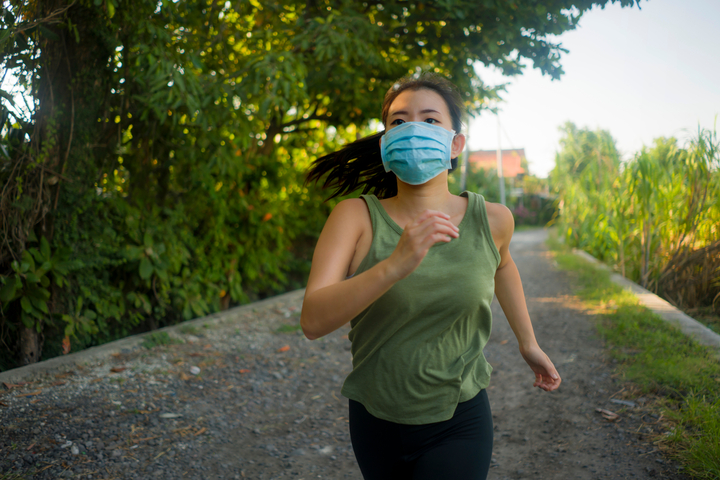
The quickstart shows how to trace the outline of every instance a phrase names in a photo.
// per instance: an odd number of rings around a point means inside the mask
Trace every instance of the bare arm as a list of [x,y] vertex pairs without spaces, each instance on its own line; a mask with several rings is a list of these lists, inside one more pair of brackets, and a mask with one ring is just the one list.
[[355,249],[361,235],[372,235],[371,228],[367,228],[369,215],[363,199],[351,199],[339,203],[329,217],[316,245],[301,315],[301,326],[307,338],[315,339],[330,333],[351,320],[391,288],[395,283],[408,275],[417,268],[433,244],[441,241],[448,242],[450,238],[458,236],[457,229],[444,213],[427,210],[406,226],[396,248],[391,256],[364,272],[346,280],[345,276],[355,253]]
[[492,216],[488,210],[494,237],[498,246],[501,257],[501,261],[495,275],[495,293],[513,331],[518,341],[521,354],[535,374],[536,379],[534,385],[544,390],[549,391],[556,390],[562,381],[549,357],[542,351],[536,340],[526,303],[521,280],[517,267],[512,258],[509,251],[509,245],[514,229],[514,221],[511,212],[504,206],[494,205]]

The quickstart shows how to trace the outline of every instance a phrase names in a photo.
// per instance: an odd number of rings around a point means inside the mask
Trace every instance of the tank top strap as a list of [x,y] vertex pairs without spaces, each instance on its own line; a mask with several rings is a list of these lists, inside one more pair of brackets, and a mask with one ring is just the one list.
[[371,222],[374,236],[380,234],[385,235],[394,232],[398,235],[402,235],[403,229],[392,220],[376,196],[371,194],[372,195],[361,195],[361,198],[363,198],[368,206],[368,208],[371,218]]
[[486,206],[486,201],[482,195],[474,192],[466,191],[460,194],[468,198],[468,209],[466,213],[467,221],[463,221],[466,228],[470,228],[483,236],[487,243],[489,248],[499,265],[500,261],[500,256],[491,233]]
[[371,219],[371,223],[373,232],[377,232],[377,223],[380,209],[379,200],[373,195],[360,195],[367,205],[368,209]]

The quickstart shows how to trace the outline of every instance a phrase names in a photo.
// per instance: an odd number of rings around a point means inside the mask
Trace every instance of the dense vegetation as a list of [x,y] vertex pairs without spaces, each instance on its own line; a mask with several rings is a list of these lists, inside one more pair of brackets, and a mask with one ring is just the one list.
[[569,247],[558,242],[553,232],[549,243],[561,268],[569,270],[574,282],[576,293],[587,309],[598,313],[598,329],[612,356],[619,364],[616,374],[623,382],[622,394],[629,398],[645,397],[648,402],[642,407],[633,409],[632,414],[644,416],[652,412],[657,420],[645,423],[637,432],[667,455],[679,461],[687,474],[696,479],[720,479],[720,365],[717,351],[699,344],[640,304],[636,296],[611,281],[609,270],[598,268],[570,252]]
[[550,180],[559,196],[560,229],[568,245],[583,249],[614,267],[617,271],[700,318],[706,317],[712,328],[720,329],[720,322],[715,321],[720,314],[720,142],[716,132],[700,128],[682,147],[675,138],[657,138],[651,147],[645,147],[626,163],[621,163],[614,141],[607,131],[581,129],[568,122],[563,128],[564,135]]
[[555,36],[575,27],[582,12],[611,1],[632,7],[638,0],[548,0],[541,4],[495,0],[389,1],[308,0],[239,1],[193,0],[3,0],[0,58],[3,86],[0,92],[0,302],[1,370],[221,309],[303,284],[312,246],[328,210],[319,191],[303,184],[303,174],[313,158],[365,133],[379,113],[383,93],[396,78],[425,68],[448,76],[465,92],[468,111],[476,115],[500,90],[484,85],[473,69],[475,63],[494,65],[509,75],[520,74],[525,62],[558,79],[562,49]]

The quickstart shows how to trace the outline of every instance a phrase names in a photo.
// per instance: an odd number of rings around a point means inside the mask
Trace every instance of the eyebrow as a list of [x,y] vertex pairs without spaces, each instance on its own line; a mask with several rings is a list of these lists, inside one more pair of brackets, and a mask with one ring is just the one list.
[[[441,113],[433,109],[425,109],[420,112],[421,114],[430,113],[435,113],[439,114]],[[400,111],[396,111],[390,114],[390,116],[393,116],[403,114],[407,115],[409,113],[406,111],[402,110]]]

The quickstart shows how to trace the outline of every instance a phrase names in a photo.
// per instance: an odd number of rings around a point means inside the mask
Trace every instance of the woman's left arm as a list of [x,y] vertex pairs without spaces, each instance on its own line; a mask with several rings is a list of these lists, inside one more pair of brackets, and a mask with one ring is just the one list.
[[533,385],[547,391],[558,389],[561,379],[552,362],[539,346],[536,340],[524,295],[521,279],[517,268],[509,252],[509,245],[514,229],[514,220],[510,211],[507,207],[491,203],[488,207],[488,214],[493,237],[500,253],[501,261],[495,275],[495,293],[513,331],[518,341],[520,353],[535,374],[535,381]]

